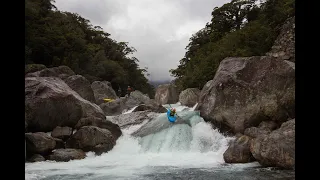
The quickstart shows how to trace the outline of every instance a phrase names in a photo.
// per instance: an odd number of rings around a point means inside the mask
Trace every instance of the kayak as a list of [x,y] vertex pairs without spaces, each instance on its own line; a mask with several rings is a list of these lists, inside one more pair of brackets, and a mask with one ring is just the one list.
[[114,99],[104,98],[106,99],[102,99],[107,102],[111,102],[115,100]]
[[167,113],[167,117],[169,121],[169,122],[174,123],[176,121],[177,117],[175,116],[170,116],[170,110],[168,110]]

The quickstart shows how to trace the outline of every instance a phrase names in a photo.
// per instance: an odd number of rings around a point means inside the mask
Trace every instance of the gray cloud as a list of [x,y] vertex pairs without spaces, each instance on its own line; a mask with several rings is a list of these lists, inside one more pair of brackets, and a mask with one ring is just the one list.
[[204,27],[206,23],[210,21],[211,17],[211,13],[214,7],[223,5],[231,0],[139,0],[56,0],[55,4],[59,10],[77,13],[83,17],[90,20],[93,25],[99,25],[107,32],[111,34],[111,37],[117,41],[122,41],[129,42],[129,45],[134,47],[138,51],[133,55],[138,58],[140,67],[147,67],[150,74],[150,80],[165,80],[172,79],[168,71],[177,67],[180,59],[184,56],[186,47],[192,34]]

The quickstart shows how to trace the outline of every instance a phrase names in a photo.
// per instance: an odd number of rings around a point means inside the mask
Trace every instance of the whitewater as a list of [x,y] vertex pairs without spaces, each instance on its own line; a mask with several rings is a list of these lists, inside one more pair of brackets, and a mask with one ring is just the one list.
[[[131,135],[149,122],[145,121],[140,124],[132,126],[122,129],[123,135],[117,140],[116,144],[112,150],[99,156],[95,156],[93,152],[88,152],[86,158],[81,160],[74,160],[67,162],[59,162],[49,161],[30,163],[25,163],[25,179],[30,180],[43,179],[47,180],[76,179],[100,180],[115,179],[219,179],[292,179],[294,173],[283,171],[272,170],[271,168],[261,168],[257,162],[242,164],[225,164],[223,158],[223,154],[228,147],[228,143],[235,137],[229,137],[222,134],[210,124],[205,122],[201,117],[199,112],[195,111],[195,106],[191,108],[178,104],[170,104],[170,106],[177,108],[177,113],[184,121],[188,121],[189,125],[186,123],[171,125],[157,132],[152,133],[142,137]],[[164,113],[159,113],[158,117],[150,121],[154,121],[158,127],[168,122]],[[130,113],[135,109],[133,108],[123,113]],[[168,104],[163,106],[169,108]]]

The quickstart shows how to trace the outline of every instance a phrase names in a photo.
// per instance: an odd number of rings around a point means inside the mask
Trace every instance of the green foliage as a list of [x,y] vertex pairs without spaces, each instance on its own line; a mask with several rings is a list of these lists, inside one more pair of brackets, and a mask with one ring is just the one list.
[[268,0],[259,6],[255,4],[255,0],[234,0],[225,4],[219,8],[214,8],[211,21],[202,29],[196,33],[190,38],[190,42],[187,46],[185,55],[180,61],[178,68],[169,70],[171,74],[176,77],[175,82],[180,90],[187,88],[197,88],[202,89],[206,82],[213,78],[221,61],[227,57],[243,57],[263,55],[270,50],[279,32],[281,26],[287,18],[294,16],[295,11],[294,0]]
[[42,64],[28,64],[26,65],[25,66],[25,74],[34,72],[39,71],[46,68],[47,67]]
[[96,80],[108,80],[117,92],[120,87],[124,96],[127,86],[129,85],[142,92],[147,93],[150,97],[154,97],[154,90],[153,86],[149,84],[147,79],[144,74],[146,70],[138,67],[138,58],[128,56],[136,51],[133,47],[129,47],[127,42],[118,42],[108,37],[111,35],[103,31],[101,27],[91,25],[90,21],[74,13],[58,11],[52,4],[53,0],[25,0],[25,64],[42,64],[48,67],[53,67],[63,65],[69,66],[76,73],[85,76],[88,80],[92,82]]

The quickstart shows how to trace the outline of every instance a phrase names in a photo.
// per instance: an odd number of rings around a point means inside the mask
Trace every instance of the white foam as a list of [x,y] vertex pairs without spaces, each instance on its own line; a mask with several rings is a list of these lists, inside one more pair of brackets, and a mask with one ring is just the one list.
[[132,113],[135,108],[139,106],[136,106],[132,108],[127,111],[125,111],[121,114],[125,114]]
[[[26,179],[34,179],[63,174],[71,175],[75,175],[92,173],[98,176],[124,176],[129,177],[140,173],[148,173],[150,167],[159,166],[173,166],[177,168],[210,168],[217,167],[224,163],[223,154],[227,148],[228,142],[231,138],[225,137],[216,130],[212,128],[210,124],[204,122],[202,118],[195,113],[190,119],[192,127],[185,124],[179,124],[163,130],[159,132],[140,138],[135,138],[129,135],[148,122],[146,121],[140,124],[132,126],[122,130],[123,134],[117,141],[116,146],[110,151],[99,156],[95,156],[92,152],[87,153],[87,157],[82,160],[75,160],[67,162],[54,162],[50,161],[31,163],[26,163],[25,167],[26,171]],[[177,109],[181,109],[181,106],[175,105]]]

